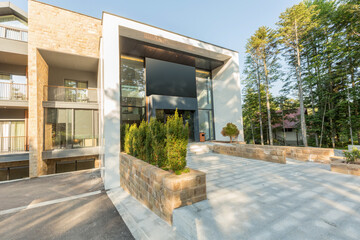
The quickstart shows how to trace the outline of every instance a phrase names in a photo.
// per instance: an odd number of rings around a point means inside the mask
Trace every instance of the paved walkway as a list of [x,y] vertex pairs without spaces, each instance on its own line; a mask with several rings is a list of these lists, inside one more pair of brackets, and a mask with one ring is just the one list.
[[89,170],[48,176],[39,178],[0,183],[0,239],[14,240],[17,239],[34,239],[38,240],[43,239],[134,239],[121,217],[103,189],[103,186],[99,170]]
[[193,205],[174,210],[174,227],[188,239],[360,239],[360,177],[333,173],[329,171],[329,166],[315,163],[307,163],[291,160],[285,165],[210,153],[199,155],[194,155],[190,153],[188,157],[188,165],[192,168],[207,172],[207,190],[208,200],[197,203]]

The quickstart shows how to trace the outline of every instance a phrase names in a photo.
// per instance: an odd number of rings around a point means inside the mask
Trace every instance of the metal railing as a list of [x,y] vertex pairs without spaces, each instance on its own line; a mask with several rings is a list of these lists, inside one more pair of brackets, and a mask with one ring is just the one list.
[[28,34],[27,30],[22,29],[14,27],[3,25],[0,24],[0,37],[9,39],[22,41],[27,42],[28,40]]
[[14,83],[8,82],[10,83],[4,82],[0,82],[0,100],[27,100],[28,87],[27,84]]
[[98,89],[96,88],[77,88],[61,86],[44,86],[44,99],[48,101],[54,101],[73,102],[94,103],[98,103]]
[[13,136],[9,137],[0,137],[0,153],[19,152],[28,151],[27,138],[28,137],[22,136]]

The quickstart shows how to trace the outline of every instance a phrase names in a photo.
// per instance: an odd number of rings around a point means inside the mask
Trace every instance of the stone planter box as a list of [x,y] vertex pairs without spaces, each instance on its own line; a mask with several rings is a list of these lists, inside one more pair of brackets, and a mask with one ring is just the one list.
[[333,160],[335,161],[331,162],[331,171],[339,173],[347,174],[352,175],[360,176],[360,165],[358,164],[349,164],[345,163],[345,161],[341,159],[337,160]]
[[212,151],[217,153],[241,157],[254,159],[266,161],[270,162],[286,164],[286,151],[278,148],[274,146],[268,147],[253,145],[242,144],[238,145],[224,144],[214,144],[212,147]]
[[179,176],[159,168],[127,154],[121,152],[120,163],[120,184],[125,190],[159,216],[172,225],[172,217],[173,209],[192,204],[206,199],[206,174],[203,172],[191,169],[189,173],[184,173]]

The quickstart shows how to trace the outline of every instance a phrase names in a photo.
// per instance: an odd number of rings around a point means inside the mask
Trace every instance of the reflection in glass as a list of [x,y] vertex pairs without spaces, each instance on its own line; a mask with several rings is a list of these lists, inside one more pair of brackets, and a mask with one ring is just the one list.
[[198,102],[199,124],[199,131],[205,133],[205,140],[214,140],[214,126],[213,117],[212,94],[212,81],[210,72],[201,70],[196,70],[197,95]]
[[122,107],[121,110],[121,118],[123,123],[130,123],[128,124],[137,123],[137,124],[140,123],[144,118],[145,120],[145,108],[133,107]]
[[196,76],[197,90],[198,108],[203,109],[212,109],[212,85],[210,76],[210,72],[203,71],[199,70],[196,70]]
[[200,132],[204,132],[205,134],[205,140],[210,140],[214,139],[213,130],[213,115],[212,110],[199,110],[199,128]]
[[145,72],[144,63],[143,59],[135,58],[134,57],[122,56],[121,59],[121,95],[122,117],[121,119],[122,123],[140,123],[145,117]]
[[89,100],[88,95],[88,83],[84,81],[69,80],[65,80],[64,83],[65,88],[66,86],[65,93],[65,101],[72,102],[86,102]]
[[45,110],[45,150],[68,148],[73,148],[90,147],[97,146],[98,138],[98,111],[91,110],[63,109],[53,109],[49,108]]

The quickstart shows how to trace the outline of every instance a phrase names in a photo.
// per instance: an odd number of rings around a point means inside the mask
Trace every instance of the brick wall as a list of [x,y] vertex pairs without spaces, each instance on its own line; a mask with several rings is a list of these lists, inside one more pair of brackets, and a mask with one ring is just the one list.
[[78,13],[60,8],[36,1],[29,0],[28,4],[29,34],[29,44],[33,47],[61,52],[93,57],[99,57],[99,39],[101,35],[101,20]]
[[235,156],[241,157],[261,160],[266,161],[286,164],[286,154],[285,150],[278,148],[274,146],[265,148],[254,145],[239,144],[235,145],[225,144],[216,144],[212,146],[212,151],[217,153]]
[[206,199],[206,174],[200,171],[192,170],[190,172],[179,175],[172,174],[129,155],[121,153],[120,162],[120,183],[123,188],[133,196],[145,205],[151,210],[170,224],[172,223],[172,215],[173,209],[192,204]]
[[29,149],[30,153],[29,158],[30,177],[34,177],[48,173],[46,166],[42,159],[42,152],[44,148],[44,138],[43,134],[44,128],[44,110],[41,103],[48,98],[43,92],[44,85],[48,85],[48,65],[39,52],[40,49],[97,58],[99,55],[99,44],[101,33],[101,20],[70,11],[59,8],[43,3],[37,1],[29,0],[28,5],[28,71],[29,93]]

